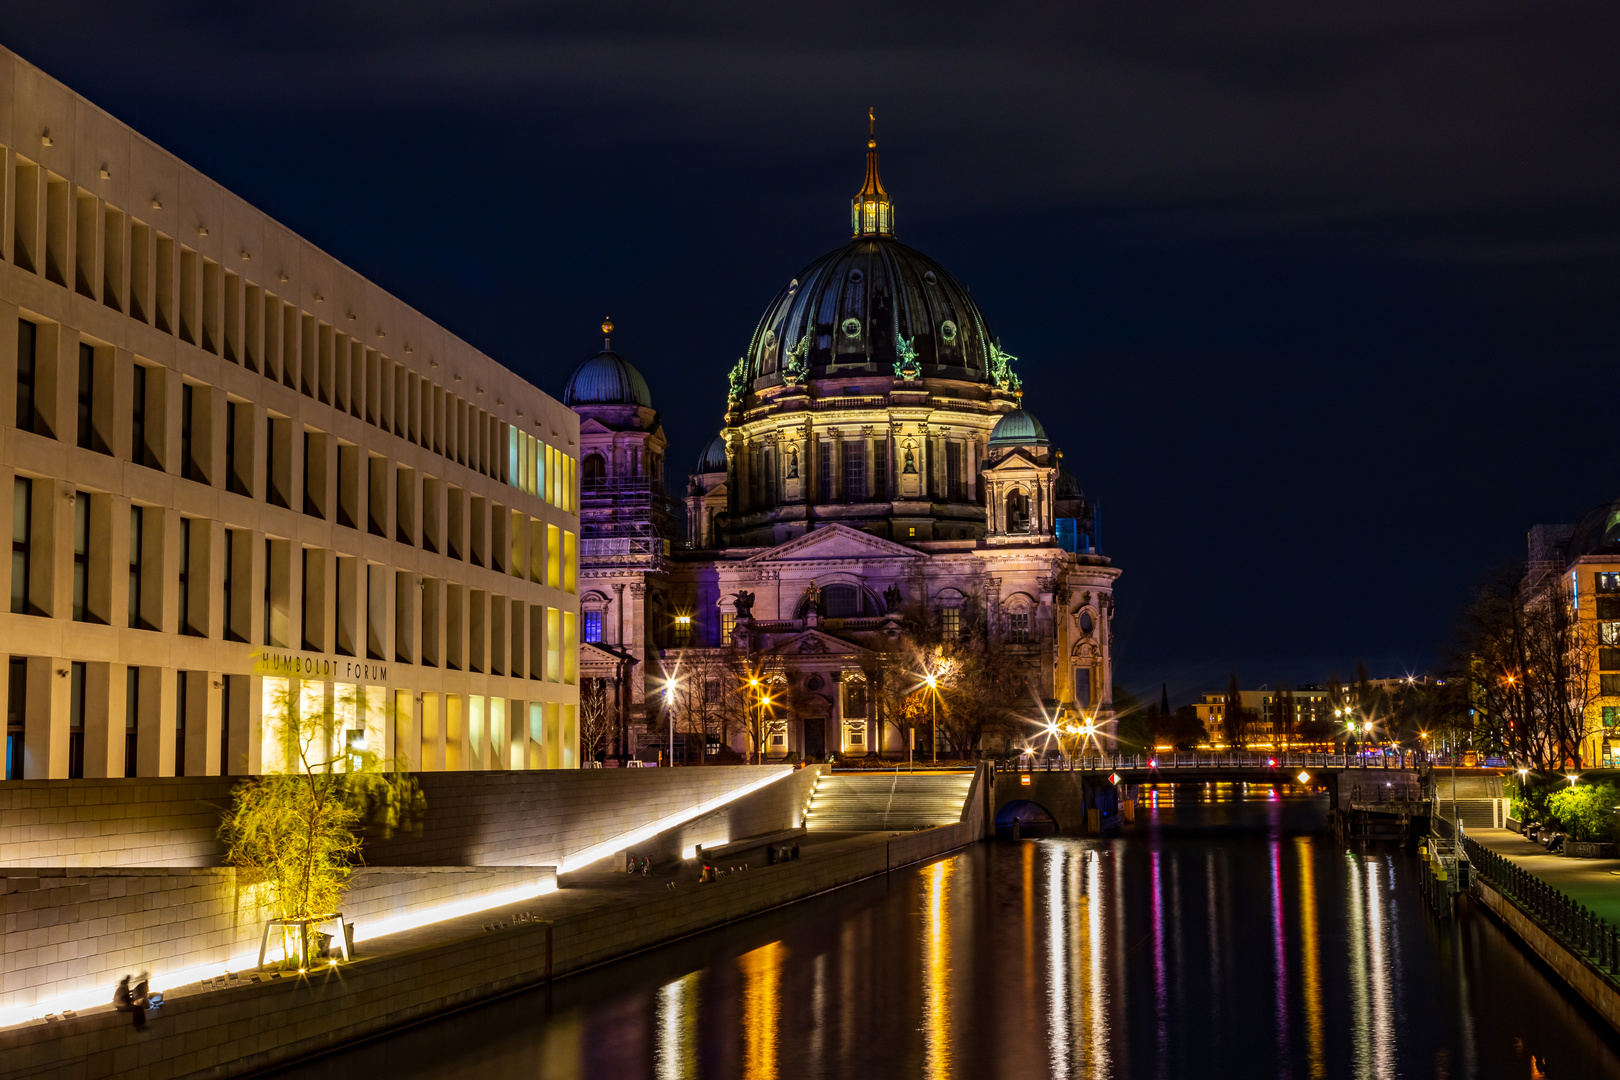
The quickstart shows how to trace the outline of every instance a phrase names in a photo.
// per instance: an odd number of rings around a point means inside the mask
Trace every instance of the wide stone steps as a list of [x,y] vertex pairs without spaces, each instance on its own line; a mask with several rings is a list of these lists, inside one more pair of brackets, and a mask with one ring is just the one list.
[[1482,798],[1458,798],[1455,803],[1455,815],[1453,811],[1453,800],[1442,794],[1436,801],[1436,814],[1449,820],[1460,819],[1465,828],[1473,829],[1495,827],[1493,800]]
[[972,780],[972,774],[883,774],[824,774],[814,789],[804,823],[809,831],[839,832],[909,830],[959,822]]

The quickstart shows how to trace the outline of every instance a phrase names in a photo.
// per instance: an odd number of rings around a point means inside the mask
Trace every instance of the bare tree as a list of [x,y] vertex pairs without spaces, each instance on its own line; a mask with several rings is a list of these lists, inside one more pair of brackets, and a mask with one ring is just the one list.
[[583,761],[596,761],[600,755],[605,756],[612,731],[612,719],[611,696],[608,690],[608,681],[601,679],[587,679],[582,682],[580,694],[579,719],[580,754]]

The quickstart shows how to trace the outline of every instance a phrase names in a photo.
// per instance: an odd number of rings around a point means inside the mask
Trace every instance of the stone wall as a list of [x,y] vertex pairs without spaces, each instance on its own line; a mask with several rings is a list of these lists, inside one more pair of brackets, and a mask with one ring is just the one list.
[[202,867],[219,865],[223,849],[216,835],[221,810],[228,802],[233,779],[217,777],[11,781],[0,783],[0,865],[8,867]]
[[1471,895],[1495,915],[1557,973],[1567,985],[1577,993],[1615,1029],[1620,1031],[1620,993],[1609,979],[1544,931],[1509,899],[1498,892],[1485,880],[1476,877]]
[[[367,843],[366,862],[374,866],[484,866],[557,865],[563,857],[670,816],[699,809],[702,805],[771,776],[787,776],[788,765],[662,769],[435,772],[416,774],[428,801],[422,833]],[[0,782],[0,867],[203,867],[220,865],[223,850],[216,836],[220,812],[229,802],[230,777],[51,780]]]
[[439,946],[358,961],[336,973],[320,973],[310,980],[286,980],[172,994],[144,1034],[135,1034],[126,1016],[103,1010],[56,1022],[9,1029],[0,1041],[0,1073],[10,1080],[61,1075],[116,1075],[134,1080],[163,1077],[218,1078],[261,1069],[546,979],[548,952],[553,976],[576,971],[885,872],[974,841],[976,823],[967,820],[850,850],[840,856],[764,867],[708,885],[658,893],[637,904],[581,912],[553,924],[519,924]]
[[[236,873],[229,868],[10,869],[0,872],[0,1011],[104,988],[108,999],[119,976],[142,970],[163,973],[238,962],[245,955],[256,957],[264,916],[249,906],[239,907]],[[540,884],[547,875],[535,868],[493,869],[365,869],[358,870],[343,902],[343,914],[364,939],[368,922],[418,913],[443,904]]]

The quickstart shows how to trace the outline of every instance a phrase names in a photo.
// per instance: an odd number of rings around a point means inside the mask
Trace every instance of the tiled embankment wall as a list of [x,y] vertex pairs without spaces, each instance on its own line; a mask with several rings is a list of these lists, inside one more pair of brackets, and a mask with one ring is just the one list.
[[[287,980],[170,995],[162,1014],[137,1035],[126,1016],[102,1010],[49,1024],[37,1023],[0,1032],[0,1074],[13,1080],[56,1075],[117,1075],[123,1080],[155,1080],[160,1077],[217,1078],[248,1072],[385,1030],[450,1008],[541,981],[546,977],[547,931],[543,925],[522,924],[415,952],[360,959],[336,973],[323,972],[306,982]],[[714,884],[659,893],[639,903],[575,915],[554,924],[552,972],[561,975],[729,922],[948,851],[976,839],[983,822],[966,821],[856,848],[839,858],[809,859],[729,876]]]
[[[787,766],[740,766],[707,768],[418,773],[428,806],[422,832],[367,844],[366,859],[370,865],[461,866],[556,865],[563,857],[669,815],[685,812],[771,775],[786,775]],[[0,784],[0,867],[200,867],[220,865],[223,849],[216,836],[220,813],[229,801],[232,777],[10,781]]]
[[[104,988],[108,1000],[120,976],[146,969],[156,974],[237,961],[246,954],[256,958],[262,930],[262,913],[246,902],[239,905],[236,872],[228,868],[26,869],[0,871],[0,1011]],[[527,886],[538,887],[544,875],[538,868],[359,869],[342,903],[344,916],[363,938],[367,922],[406,915],[454,901],[463,901]]]

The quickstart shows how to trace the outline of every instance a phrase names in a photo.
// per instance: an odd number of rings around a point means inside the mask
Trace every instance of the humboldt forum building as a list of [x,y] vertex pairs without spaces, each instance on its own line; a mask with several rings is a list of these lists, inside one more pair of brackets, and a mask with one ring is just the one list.
[[0,483],[13,511],[8,607],[0,616],[7,712],[5,779],[251,774],[275,768],[274,720],[279,709],[335,711],[344,737],[425,770],[570,768],[577,763],[577,414],[10,52],[0,52]]

